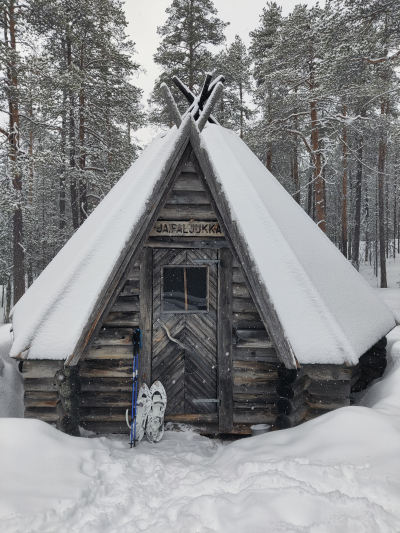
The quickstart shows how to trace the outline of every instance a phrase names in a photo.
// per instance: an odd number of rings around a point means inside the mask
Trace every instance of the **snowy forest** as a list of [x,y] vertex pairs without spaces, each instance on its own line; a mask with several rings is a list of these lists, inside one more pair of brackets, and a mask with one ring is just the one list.
[[184,112],[186,105],[170,80],[175,74],[196,93],[209,70],[225,76],[225,89],[214,113],[221,124],[236,131],[302,207],[358,270],[361,262],[371,262],[383,288],[387,286],[386,259],[400,253],[399,160],[400,127],[399,116],[400,6],[398,0],[331,0],[323,7],[296,6],[287,17],[275,2],[267,2],[251,35],[251,44],[247,49],[240,34],[229,44],[223,34],[230,20],[221,20],[211,0],[173,0],[167,9],[168,19],[157,31],[162,41],[153,59],[161,70],[146,108],[142,102],[142,92],[134,82],[143,74],[140,58],[128,35],[123,3],[117,0],[1,0],[1,33],[0,212],[0,281],[7,322],[10,309],[134,161],[144,147],[135,142],[134,132],[148,123],[162,129],[173,126],[158,89],[162,81],[166,81]]

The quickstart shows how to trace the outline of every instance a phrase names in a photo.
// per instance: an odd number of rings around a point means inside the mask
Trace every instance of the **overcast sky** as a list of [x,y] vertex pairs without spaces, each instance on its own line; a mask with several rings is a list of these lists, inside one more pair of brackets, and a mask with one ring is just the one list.
[[[137,55],[136,59],[146,71],[145,75],[141,73],[135,83],[144,90],[144,103],[147,104],[147,99],[154,85],[155,80],[159,73],[159,67],[154,64],[153,57],[159,44],[159,38],[157,34],[157,27],[163,25],[167,18],[165,10],[170,4],[172,0],[125,0],[125,8],[128,24],[128,32],[131,38],[136,44]],[[266,0],[213,0],[218,13],[219,18],[225,22],[231,22],[225,31],[228,45],[232,42],[237,33],[248,47],[250,43],[249,32],[259,26],[259,18],[263,8],[266,4]],[[315,5],[316,1],[282,0],[276,2],[283,7],[283,15],[288,15],[296,4],[306,3],[310,6]],[[148,128],[136,133],[140,142],[146,144],[154,137],[155,132]]]

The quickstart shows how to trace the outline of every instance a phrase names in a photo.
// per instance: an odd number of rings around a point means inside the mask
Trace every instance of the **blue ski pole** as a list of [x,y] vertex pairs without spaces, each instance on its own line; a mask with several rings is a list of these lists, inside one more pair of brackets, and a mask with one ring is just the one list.
[[141,346],[141,332],[139,328],[133,331],[132,339],[133,349],[133,379],[132,402],[132,412],[131,417],[132,421],[131,426],[131,436],[130,447],[135,447],[136,443],[136,427],[137,407],[138,385],[138,353]]

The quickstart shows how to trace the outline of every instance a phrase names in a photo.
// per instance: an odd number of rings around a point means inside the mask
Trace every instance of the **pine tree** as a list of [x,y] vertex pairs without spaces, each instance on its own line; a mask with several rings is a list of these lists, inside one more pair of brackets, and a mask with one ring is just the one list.
[[20,120],[20,101],[19,88],[22,63],[17,44],[18,33],[20,32],[21,8],[17,0],[2,0],[0,4],[1,12],[1,23],[4,39],[2,43],[1,68],[4,74],[2,88],[2,98],[6,103],[8,115],[8,128],[0,128],[6,147],[6,174],[12,185],[9,189],[9,199],[12,206],[13,259],[12,263],[13,289],[13,296],[14,304],[18,301],[25,291],[24,265],[23,225],[22,202],[22,178],[21,155]]
[[241,138],[243,139],[247,121],[251,118],[252,113],[246,102],[246,95],[250,94],[252,90],[251,75],[251,60],[247,52],[246,47],[240,37],[236,34],[234,42],[214,58],[214,65],[216,70],[224,75],[225,79],[224,85],[225,87],[215,112],[217,118],[222,125],[238,131]]
[[[25,283],[30,284],[129,166],[138,153],[138,148],[132,141],[132,133],[145,121],[140,102],[141,91],[131,83],[131,75],[138,70],[138,64],[131,59],[135,49],[125,34],[126,22],[121,3],[117,0],[29,0],[11,18],[8,10],[17,5],[13,0],[2,0],[2,21],[5,37],[0,58],[3,77],[0,98],[10,109],[10,127],[1,131],[7,142],[0,145],[0,172],[5,179],[0,180],[0,254],[0,284],[7,284],[10,279],[14,287],[14,304],[24,291]],[[11,39],[12,21],[19,43],[25,43],[21,55]],[[15,218],[25,232],[14,230]]]
[[[151,114],[151,122],[158,124],[170,124],[170,118],[162,99],[159,88],[164,80],[171,87],[171,79],[175,74],[194,92],[198,91],[204,79],[205,73],[212,68],[212,54],[209,49],[210,45],[217,46],[223,44],[225,37],[223,32],[227,24],[217,18],[217,12],[211,0],[173,0],[171,6],[165,9],[169,16],[165,24],[157,29],[157,33],[162,37],[162,41],[153,59],[162,69],[162,73],[157,80],[149,101],[150,105],[154,108]],[[176,101],[182,103],[182,112],[187,107],[179,92],[172,88]]]

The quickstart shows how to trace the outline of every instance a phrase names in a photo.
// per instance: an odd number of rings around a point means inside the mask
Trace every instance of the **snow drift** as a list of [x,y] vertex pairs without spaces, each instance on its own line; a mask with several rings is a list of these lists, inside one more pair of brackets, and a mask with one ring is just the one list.
[[4,533],[28,532],[143,533],[235,533],[240,532],[267,533],[392,533],[400,530],[400,328],[389,334],[389,346],[393,346],[387,376],[372,386],[362,399],[363,406],[342,408],[295,428],[245,439],[226,445],[199,436],[189,431],[180,433],[167,431],[163,440],[156,446],[144,441],[135,449],[129,450],[128,436],[84,439],[66,436],[42,422],[32,420],[0,419],[0,530]]

